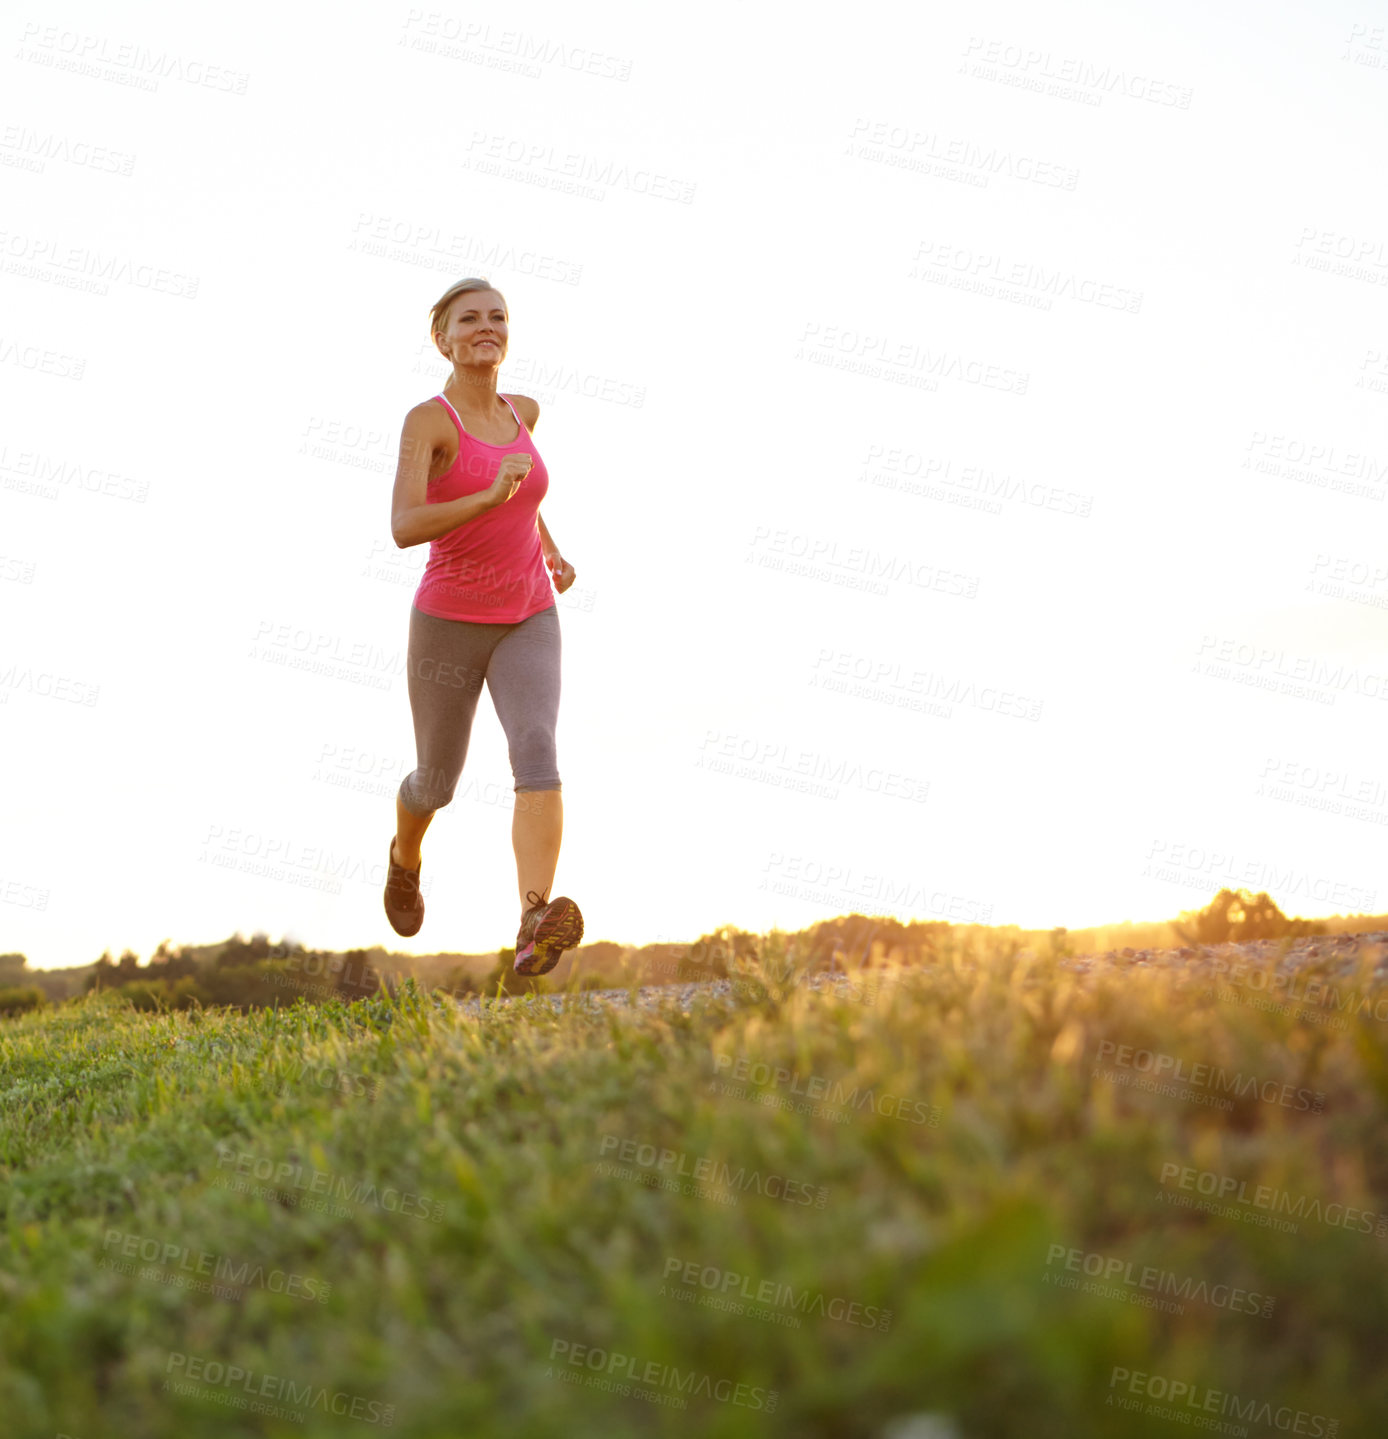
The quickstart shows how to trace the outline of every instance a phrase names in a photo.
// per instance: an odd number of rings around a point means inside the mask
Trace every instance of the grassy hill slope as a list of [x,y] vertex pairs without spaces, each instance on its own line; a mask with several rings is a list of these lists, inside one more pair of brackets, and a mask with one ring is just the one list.
[[836,999],[743,967],[736,1002],[554,1013],[537,1000],[516,1000],[469,1017],[441,995],[252,1012],[135,1013],[112,993],[0,1022],[0,1429],[18,1439],[232,1439],[248,1435],[561,1436],[1017,1436],[1041,1439],[1174,1433],[1161,1404],[1262,1433],[1379,1433],[1388,1414],[1388,1292],[1381,1281],[1388,1231],[1388,1030],[1368,966],[1354,979],[1367,1003],[1341,1030],[1224,999],[1188,973],[1122,971],[1083,981],[1042,958],[974,963],[949,954],[885,987]]

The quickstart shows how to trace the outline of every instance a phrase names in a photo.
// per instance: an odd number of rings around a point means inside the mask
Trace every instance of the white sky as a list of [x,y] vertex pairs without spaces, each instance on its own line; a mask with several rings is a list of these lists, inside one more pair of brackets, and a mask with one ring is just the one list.
[[[1245,882],[1301,915],[1382,910],[1388,811],[1388,217],[1380,171],[1388,98],[1388,16],[1369,3],[1109,6],[855,7],[847,31],[793,8],[713,4],[693,22],[641,5],[251,5],[212,14],[74,3],[13,13],[0,66],[0,386],[0,710],[6,778],[0,878],[0,945],[44,967],[261,929],[320,947],[486,950],[513,942],[517,915],[505,736],[484,695],[459,791],[425,838],[426,925],[412,941],[394,935],[380,905],[396,785],[416,763],[403,653],[424,548],[396,551],[388,531],[395,448],[403,415],[447,378],[426,337],[431,302],[462,275],[487,275],[509,299],[512,340],[501,386],[541,401],[536,441],[552,476],[543,516],[579,579],[562,601],[565,841],[554,891],[579,900],[590,940],[689,939],[720,924],[796,927],[853,909],[1042,926],[1167,917]],[[954,274],[994,285],[993,295],[940,283]],[[283,663],[311,652],[326,673]]]

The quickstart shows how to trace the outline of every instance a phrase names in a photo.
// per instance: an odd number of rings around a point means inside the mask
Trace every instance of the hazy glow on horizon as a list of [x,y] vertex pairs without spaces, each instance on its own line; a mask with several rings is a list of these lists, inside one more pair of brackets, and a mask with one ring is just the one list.
[[[380,903],[397,783],[416,763],[404,664],[409,609],[426,549],[396,550],[388,518],[400,422],[448,373],[426,336],[429,306],[457,278],[481,273],[506,294],[512,334],[499,388],[540,400],[535,439],[552,477],[542,515],[578,578],[560,603],[565,665],[558,737],[566,832],[554,891],[579,900],[591,940],[691,939],[720,925],[796,928],[852,909],[1043,927],[1171,917],[1241,883],[1302,916],[1383,911],[1388,720],[1388,204],[1374,179],[1388,101],[1388,37],[1363,3],[1214,10],[1183,0],[1140,17],[1070,1],[1049,14],[1005,3],[981,19],[902,4],[866,7],[854,30],[789,30],[780,15],[722,4],[691,30],[639,6],[357,7],[305,14],[255,3],[232,16],[74,3],[55,21],[36,5],[10,21],[0,148],[0,369],[7,421],[0,439],[0,712],[7,762],[0,943],[44,967],[261,930],[321,948],[488,951],[513,943],[517,918],[506,741],[485,695],[457,793],[424,839],[425,927],[410,941],[393,934]],[[105,271],[106,295],[74,285]]]

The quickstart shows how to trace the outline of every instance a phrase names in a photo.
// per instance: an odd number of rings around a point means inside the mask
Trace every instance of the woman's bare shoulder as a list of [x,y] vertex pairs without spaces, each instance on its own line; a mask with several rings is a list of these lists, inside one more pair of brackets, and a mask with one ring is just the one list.
[[456,432],[453,422],[444,407],[433,398],[418,403],[408,411],[403,426],[404,431],[429,440],[431,443],[447,445],[455,440]]
[[505,394],[502,396],[513,404],[528,430],[533,430],[540,414],[540,407],[537,401],[530,397],[518,394]]
[[432,396],[412,407],[407,413],[406,420],[425,421],[441,420],[446,418],[446,412],[443,406],[438,401],[436,396]]

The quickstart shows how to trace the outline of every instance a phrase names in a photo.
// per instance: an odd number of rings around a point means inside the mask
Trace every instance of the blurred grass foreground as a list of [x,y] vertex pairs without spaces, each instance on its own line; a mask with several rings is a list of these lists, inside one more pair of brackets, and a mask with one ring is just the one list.
[[1301,1004],[1271,1000],[1271,967],[1107,967],[1080,976],[1058,954],[941,940],[932,966],[879,967],[871,984],[813,989],[782,941],[732,960],[732,994],[667,992],[649,1007],[525,996],[466,1008],[407,979],[394,994],[274,1008],[140,1010],[117,988],[0,1019],[0,1431],[9,1439],[224,1439],[255,1435],[552,1436],[870,1436],[887,1439],[1176,1434],[1379,1434],[1387,1417],[1388,1007],[1371,947],[1333,981],[1349,998],[1330,1027]]

